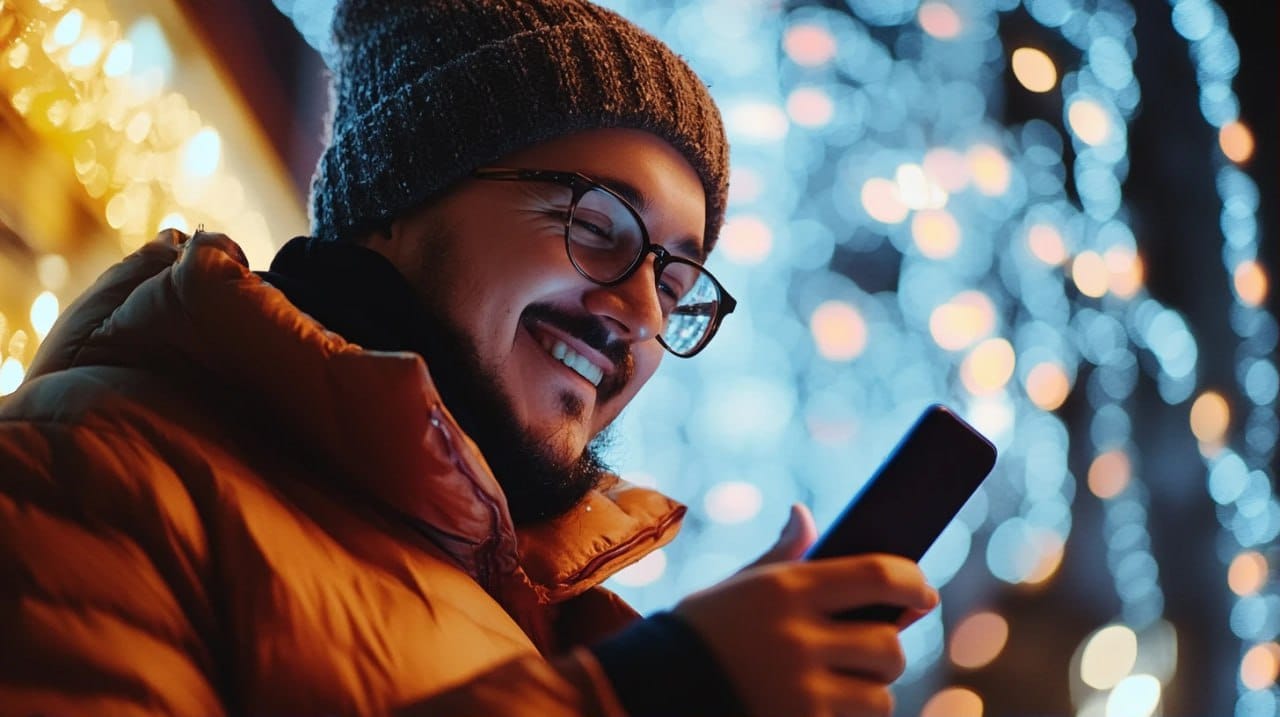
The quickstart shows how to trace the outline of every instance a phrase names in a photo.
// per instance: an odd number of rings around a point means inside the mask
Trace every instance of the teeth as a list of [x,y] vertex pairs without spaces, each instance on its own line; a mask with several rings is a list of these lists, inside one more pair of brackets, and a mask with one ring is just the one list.
[[543,339],[543,346],[552,356],[590,382],[594,386],[598,386],[604,376],[604,371],[568,347],[564,342],[552,339]]

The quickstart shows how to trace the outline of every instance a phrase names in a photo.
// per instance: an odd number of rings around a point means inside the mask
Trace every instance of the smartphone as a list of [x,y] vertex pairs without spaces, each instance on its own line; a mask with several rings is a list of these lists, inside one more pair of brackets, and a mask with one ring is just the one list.
[[[857,492],[839,518],[805,553],[805,560],[869,553],[890,553],[918,561],[994,467],[997,452],[992,443],[945,406],[934,404],[926,409],[870,480]],[[847,611],[834,617],[843,620],[896,622],[902,614],[902,607],[874,604]]]

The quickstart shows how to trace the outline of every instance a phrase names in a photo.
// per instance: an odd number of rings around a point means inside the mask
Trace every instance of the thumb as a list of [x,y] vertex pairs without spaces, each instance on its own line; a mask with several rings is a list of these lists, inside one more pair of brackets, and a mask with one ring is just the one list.
[[794,560],[802,556],[812,543],[816,540],[817,532],[813,516],[807,507],[798,503],[792,505],[787,521],[775,544],[758,559],[747,567],[754,567],[773,563]]

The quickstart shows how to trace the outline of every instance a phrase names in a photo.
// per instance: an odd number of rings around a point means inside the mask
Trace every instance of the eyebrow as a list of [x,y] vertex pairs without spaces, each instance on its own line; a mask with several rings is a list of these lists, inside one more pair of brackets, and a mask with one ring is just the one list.
[[[644,213],[649,207],[649,199],[647,195],[635,186],[627,181],[614,176],[602,175],[593,175],[592,179],[614,191],[625,199],[640,213]],[[690,234],[680,238],[669,244],[662,242],[661,246],[671,252],[703,264],[707,258],[703,245],[694,235]]]

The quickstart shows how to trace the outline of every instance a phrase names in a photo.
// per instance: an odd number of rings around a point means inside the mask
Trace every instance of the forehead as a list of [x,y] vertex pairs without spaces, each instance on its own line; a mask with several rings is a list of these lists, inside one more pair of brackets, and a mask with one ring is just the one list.
[[685,158],[666,141],[650,133],[637,130],[612,128],[586,131],[561,137],[520,150],[494,162],[498,166],[579,172],[617,191],[639,210],[654,243],[672,245],[692,240],[701,256],[706,217],[705,193],[698,175]]

